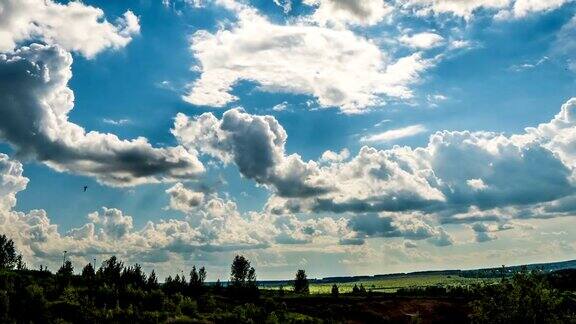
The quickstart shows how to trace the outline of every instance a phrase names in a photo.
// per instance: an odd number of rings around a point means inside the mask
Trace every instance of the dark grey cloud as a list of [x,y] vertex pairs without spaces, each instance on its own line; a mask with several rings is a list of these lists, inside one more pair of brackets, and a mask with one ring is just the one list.
[[431,243],[440,246],[452,245],[452,241],[448,234],[440,227],[433,227],[427,223],[415,216],[409,217],[403,217],[385,216],[374,213],[367,213],[354,216],[350,220],[348,225],[350,229],[356,232],[359,238],[366,237],[376,237],[393,238],[400,237],[412,240],[418,240],[429,239]]

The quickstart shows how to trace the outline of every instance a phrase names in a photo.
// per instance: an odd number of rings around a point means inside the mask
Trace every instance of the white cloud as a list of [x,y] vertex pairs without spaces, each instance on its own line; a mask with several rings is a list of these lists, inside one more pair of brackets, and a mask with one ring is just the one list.
[[321,191],[326,190],[323,186],[323,180],[318,177],[316,162],[305,162],[296,154],[286,156],[285,152],[286,132],[273,116],[259,116],[251,115],[239,109],[233,109],[224,113],[220,121],[212,113],[205,113],[192,119],[180,113],[176,118],[173,133],[182,145],[192,152],[200,152],[218,159],[225,163],[234,162],[243,176],[256,181],[275,190],[279,194],[283,196],[290,196],[313,195]]
[[284,13],[289,13],[292,9],[292,1],[290,0],[273,0],[276,5],[282,8]]
[[[174,132],[180,143],[190,151],[211,156],[225,163],[234,162],[243,176],[269,188],[273,193],[265,208],[273,214],[312,212],[356,213],[379,212],[406,212],[417,210],[434,215],[441,223],[468,222],[476,220],[530,217],[558,217],[576,208],[576,204],[566,201],[561,203],[563,209],[551,206],[549,202],[560,201],[575,194],[576,138],[573,111],[576,107],[576,98],[563,105],[561,112],[552,121],[527,130],[523,134],[508,136],[490,132],[444,131],[434,133],[425,147],[413,148],[396,146],[385,151],[364,146],[357,155],[348,160],[347,153],[326,152],[318,161],[305,162],[296,154],[286,155],[285,146],[287,134],[273,116],[254,116],[237,109],[226,112],[220,120],[210,113],[191,119],[183,115],[177,117]],[[375,139],[381,140],[399,136],[386,135]],[[477,216],[470,213],[470,208],[478,208]],[[488,215],[482,211],[501,210]]]
[[203,203],[205,195],[203,192],[195,191],[190,190],[184,187],[183,183],[178,183],[166,191],[170,197],[170,208],[184,212],[190,212],[194,208],[198,206]]
[[285,101],[272,107],[272,110],[277,112],[284,111],[287,109],[288,105],[289,104]]
[[132,140],[121,140],[116,135],[100,133],[95,131],[87,132],[80,126],[69,121],[68,115],[74,106],[74,94],[67,84],[72,76],[71,68],[72,62],[71,55],[58,46],[48,46],[33,44],[29,47],[23,47],[12,53],[0,54],[0,101],[5,103],[0,106],[0,140],[10,144],[21,158],[33,158],[60,172],[68,172],[95,177],[100,182],[116,186],[126,186],[149,182],[169,181],[194,178],[205,169],[200,161],[181,147],[155,148],[143,137]]
[[476,190],[483,190],[487,188],[487,186],[483,181],[482,179],[470,179],[465,182],[470,186],[470,187]]
[[340,153],[334,152],[330,150],[324,152],[321,157],[319,161],[322,163],[342,162],[348,159],[350,155],[350,154],[349,150],[345,148],[340,151]]
[[422,125],[418,124],[396,129],[389,130],[381,133],[362,137],[360,141],[366,143],[388,142],[400,139],[417,135],[425,132],[428,130]]
[[104,118],[102,121],[107,124],[113,125],[116,126],[120,126],[128,124],[132,123],[130,119],[120,119],[116,120],[112,119]]
[[492,11],[497,19],[523,18],[529,14],[556,9],[573,0],[399,0],[401,6],[409,8],[416,8],[419,14],[426,14],[433,13],[438,14],[447,13],[468,19],[472,18],[473,14],[482,9]]
[[[565,200],[552,212],[550,202],[566,199],[575,193],[576,137],[573,112],[576,107],[576,98],[563,105],[562,110],[551,122],[527,129],[525,133],[508,137],[501,134],[485,132],[458,132],[442,131],[432,135],[427,146],[413,149],[408,147],[395,147],[385,150],[363,147],[356,156],[347,161],[316,165],[314,174],[325,180],[324,187],[328,190],[306,197],[271,197],[266,208],[276,213],[309,211],[316,212],[367,212],[420,210],[435,215],[442,222],[463,222],[480,217],[461,217],[460,213],[475,206],[482,210],[489,210],[497,208],[514,208],[507,211],[510,217],[555,217],[565,215],[576,208],[576,204]],[[507,217],[500,213],[496,215],[486,215],[495,219]]]
[[419,33],[408,36],[409,35],[404,35],[399,38],[400,42],[410,47],[418,49],[429,49],[434,48],[440,46],[444,43],[444,38],[436,33],[426,32],[422,32],[424,33]]
[[383,0],[304,0],[303,2],[308,5],[317,7],[312,17],[321,24],[333,23],[338,25],[343,24],[373,25],[381,21],[388,14],[392,12],[393,8]]
[[37,40],[49,44],[57,44],[70,51],[76,51],[88,58],[92,58],[100,52],[108,48],[117,49],[124,47],[131,41],[133,35],[139,33],[140,29],[138,18],[130,11],[125,12],[122,18],[118,19],[116,25],[110,23],[104,17],[104,13],[101,9],[86,5],[80,2],[72,1],[66,4],[60,4],[50,0],[7,0],[0,3],[0,52],[6,52],[15,49],[19,43],[31,40]]
[[75,261],[85,263],[97,256],[114,254],[129,261],[149,263],[168,262],[193,253],[209,253],[242,249],[255,249],[267,247],[273,242],[274,236],[280,232],[265,215],[256,214],[243,216],[239,214],[234,203],[213,196],[198,205],[196,209],[190,209],[186,220],[167,219],[156,222],[149,222],[141,229],[135,230],[133,226],[133,218],[114,208],[106,208],[88,215],[88,222],[63,234],[59,233],[57,225],[53,224],[44,210],[32,210],[28,214],[12,210],[16,203],[15,195],[26,188],[28,179],[22,175],[22,164],[0,153],[0,190],[2,194],[0,201],[0,231],[15,241],[18,250],[22,252],[26,261],[35,268],[40,264],[49,264],[56,267],[61,263],[63,250],[68,251],[68,256]]
[[278,25],[272,23],[252,10],[240,8],[239,21],[230,29],[216,32],[198,31],[191,37],[192,49],[202,71],[200,78],[194,82],[184,100],[195,105],[222,107],[238,99],[230,91],[240,79],[255,82],[260,90],[304,94],[316,97],[321,107],[339,107],[344,113],[357,113],[384,103],[384,98],[408,99],[413,96],[410,86],[419,81],[421,73],[433,65],[432,60],[426,59],[418,52],[396,60],[388,56],[374,43],[348,30],[338,30],[301,23]]
[[436,0],[401,0],[400,3],[405,7],[416,7],[420,14],[433,13],[449,13],[461,17],[470,18],[475,11],[482,8],[489,9],[500,9],[508,7],[513,0]]
[[572,2],[572,0],[544,0],[546,1],[538,0],[516,0],[513,5],[511,9],[500,11],[495,18],[500,19],[521,18],[533,13],[548,11],[560,8],[562,6],[567,3]]

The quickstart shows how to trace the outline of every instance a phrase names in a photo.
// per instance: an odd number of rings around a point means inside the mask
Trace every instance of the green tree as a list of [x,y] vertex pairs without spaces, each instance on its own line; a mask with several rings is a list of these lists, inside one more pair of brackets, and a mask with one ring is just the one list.
[[0,268],[5,269],[13,269],[16,264],[18,260],[16,249],[15,249],[13,240],[7,238],[4,234],[0,236]]
[[246,283],[247,276],[250,269],[250,263],[245,257],[240,255],[236,255],[231,266],[231,276],[230,280],[233,287],[244,287]]
[[294,292],[300,294],[309,294],[309,282],[306,275],[305,270],[301,269],[297,271],[294,282]]

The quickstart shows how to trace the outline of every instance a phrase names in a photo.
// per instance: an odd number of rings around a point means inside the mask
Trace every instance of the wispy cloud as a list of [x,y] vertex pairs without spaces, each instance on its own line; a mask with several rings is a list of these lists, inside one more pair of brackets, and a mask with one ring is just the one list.
[[413,125],[402,128],[394,129],[390,130],[380,133],[362,137],[360,140],[362,142],[368,142],[372,143],[377,142],[388,142],[407,137],[415,136],[416,135],[427,131],[426,127],[420,124],[416,124],[418,125]]
[[117,120],[104,118],[102,121],[107,124],[117,126],[121,126],[129,124],[132,122],[130,119],[121,119]]

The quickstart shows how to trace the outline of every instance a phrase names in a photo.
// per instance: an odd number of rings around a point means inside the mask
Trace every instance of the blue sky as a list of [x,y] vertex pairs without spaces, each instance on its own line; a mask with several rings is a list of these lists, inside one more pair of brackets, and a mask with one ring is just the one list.
[[379,273],[446,268],[463,268],[575,258],[576,234],[571,228],[574,204],[574,126],[570,113],[575,107],[576,72],[575,61],[576,5],[571,1],[426,1],[269,0],[251,1],[215,0],[156,0],[23,3],[13,0],[1,0],[0,19],[10,22],[0,28],[0,110],[7,119],[0,123],[1,184],[6,201],[0,201],[1,231],[13,235],[30,265],[51,264],[54,268],[66,248],[77,268],[88,260],[114,254],[167,274],[201,264],[212,270],[210,278],[225,277],[233,253],[243,253],[253,260],[261,278],[286,278],[302,266],[314,276]]

